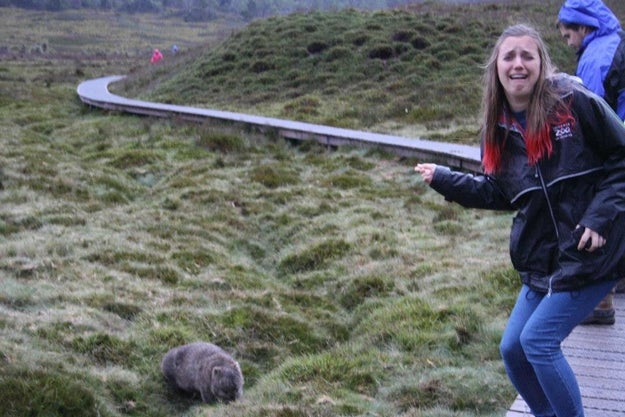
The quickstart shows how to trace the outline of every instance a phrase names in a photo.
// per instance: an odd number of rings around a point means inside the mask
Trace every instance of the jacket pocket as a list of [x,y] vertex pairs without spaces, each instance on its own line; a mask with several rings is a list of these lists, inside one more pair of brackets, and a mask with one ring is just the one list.
[[566,282],[575,283],[615,279],[615,274],[617,273],[619,261],[623,255],[623,245],[621,242],[623,235],[622,230],[612,234],[607,240],[606,244],[592,252],[585,250],[578,250],[577,246],[584,231],[584,227],[579,227],[571,232],[569,236],[561,242],[560,250],[559,263],[561,274],[560,279],[562,280],[561,284],[566,286]]

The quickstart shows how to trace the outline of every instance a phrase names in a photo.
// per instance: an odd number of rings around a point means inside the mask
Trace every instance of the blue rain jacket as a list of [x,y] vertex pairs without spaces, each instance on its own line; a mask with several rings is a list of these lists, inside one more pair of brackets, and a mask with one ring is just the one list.
[[[578,54],[578,63],[576,73],[588,88],[600,96],[606,98],[605,81],[609,71],[625,71],[625,68],[611,68],[621,40],[622,29],[619,21],[610,9],[600,0],[567,0],[561,8],[558,15],[558,20],[563,22],[579,24],[596,28],[593,32],[584,38]],[[622,119],[625,119],[625,90],[617,94],[617,103],[611,104]]]

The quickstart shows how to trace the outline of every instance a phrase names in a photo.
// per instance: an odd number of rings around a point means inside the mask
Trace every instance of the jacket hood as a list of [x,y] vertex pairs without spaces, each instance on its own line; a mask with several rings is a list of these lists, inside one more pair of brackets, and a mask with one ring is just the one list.
[[621,30],[621,26],[619,21],[612,11],[600,0],[566,0],[558,14],[558,20],[568,23],[580,24],[597,28],[597,35],[600,36]]

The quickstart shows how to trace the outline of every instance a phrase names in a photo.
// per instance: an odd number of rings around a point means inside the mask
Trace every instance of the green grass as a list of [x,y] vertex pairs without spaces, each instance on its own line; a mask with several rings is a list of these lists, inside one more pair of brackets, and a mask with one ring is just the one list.
[[[199,27],[142,15],[84,14],[85,24],[66,27],[76,14],[50,14],[3,9],[0,72],[1,174],[0,221],[0,416],[365,416],[500,416],[515,397],[498,356],[498,341],[519,284],[506,253],[511,213],[496,214],[463,209],[446,203],[413,173],[414,161],[356,147],[331,150],[309,142],[298,145],[230,126],[183,124],[92,109],[78,101],[75,87],[85,79],[114,74],[137,74],[132,87],[139,95],[157,91],[186,104],[205,96],[240,111],[267,110],[267,115],[312,115],[315,121],[335,121],[356,127],[416,131],[414,113],[400,117],[384,111],[374,123],[362,119],[368,103],[372,115],[405,100],[408,89],[418,96],[414,57],[405,50],[385,64],[405,68],[393,75],[380,68],[381,59],[362,56],[386,39],[391,25],[399,43],[418,32],[430,46],[455,37],[444,52],[446,69],[468,68],[456,47],[487,44],[496,28],[526,10],[544,13],[527,17],[545,22],[558,9],[552,1],[522,9],[516,6],[445,7],[435,13],[432,4],[415,5],[411,12],[388,12],[297,15],[256,22],[218,43],[232,28],[225,22]],[[206,406],[167,390],[159,370],[160,359],[169,348],[195,340],[213,341],[232,353],[241,364],[246,380],[243,400],[229,405]],[[276,45],[269,27],[299,37],[301,30],[321,36],[316,61],[320,71],[311,79],[312,67],[283,71],[285,78],[249,73],[250,65],[263,57],[251,56],[245,71],[237,66],[238,56],[219,61],[230,47],[286,52],[264,61],[278,67],[296,50]],[[240,68],[222,82],[235,84],[233,92],[207,79],[182,77],[197,67],[215,68],[227,61]],[[450,90],[437,90],[454,72],[441,71],[438,79],[426,80],[439,109],[424,110],[428,115],[449,112]],[[152,45],[164,48],[174,40],[188,49],[156,69],[147,62]],[[461,121],[433,120],[422,131],[447,137]],[[370,65],[368,79],[350,78],[345,61]],[[46,51],[28,51],[26,45],[46,42]],[[329,43],[330,35],[363,47]],[[456,103],[458,117],[471,119],[469,111]],[[186,89],[175,95],[167,77]],[[469,122],[462,135],[471,136],[477,129]],[[464,27],[475,39],[465,45]],[[476,63],[482,50],[468,53]],[[296,91],[285,85],[299,79]],[[110,28],[111,37],[101,35],[103,27]],[[475,27],[490,28],[479,35]]]

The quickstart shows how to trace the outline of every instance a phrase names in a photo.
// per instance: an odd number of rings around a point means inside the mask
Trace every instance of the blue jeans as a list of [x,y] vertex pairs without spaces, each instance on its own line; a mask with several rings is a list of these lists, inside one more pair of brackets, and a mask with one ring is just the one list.
[[583,417],[584,413],[580,391],[576,378],[561,349],[561,343],[570,333],[614,287],[616,280],[604,283],[594,284],[572,292],[555,292],[550,295],[536,292],[524,285],[521,290],[510,316],[500,344],[500,350],[509,379],[529,407],[535,417]]

